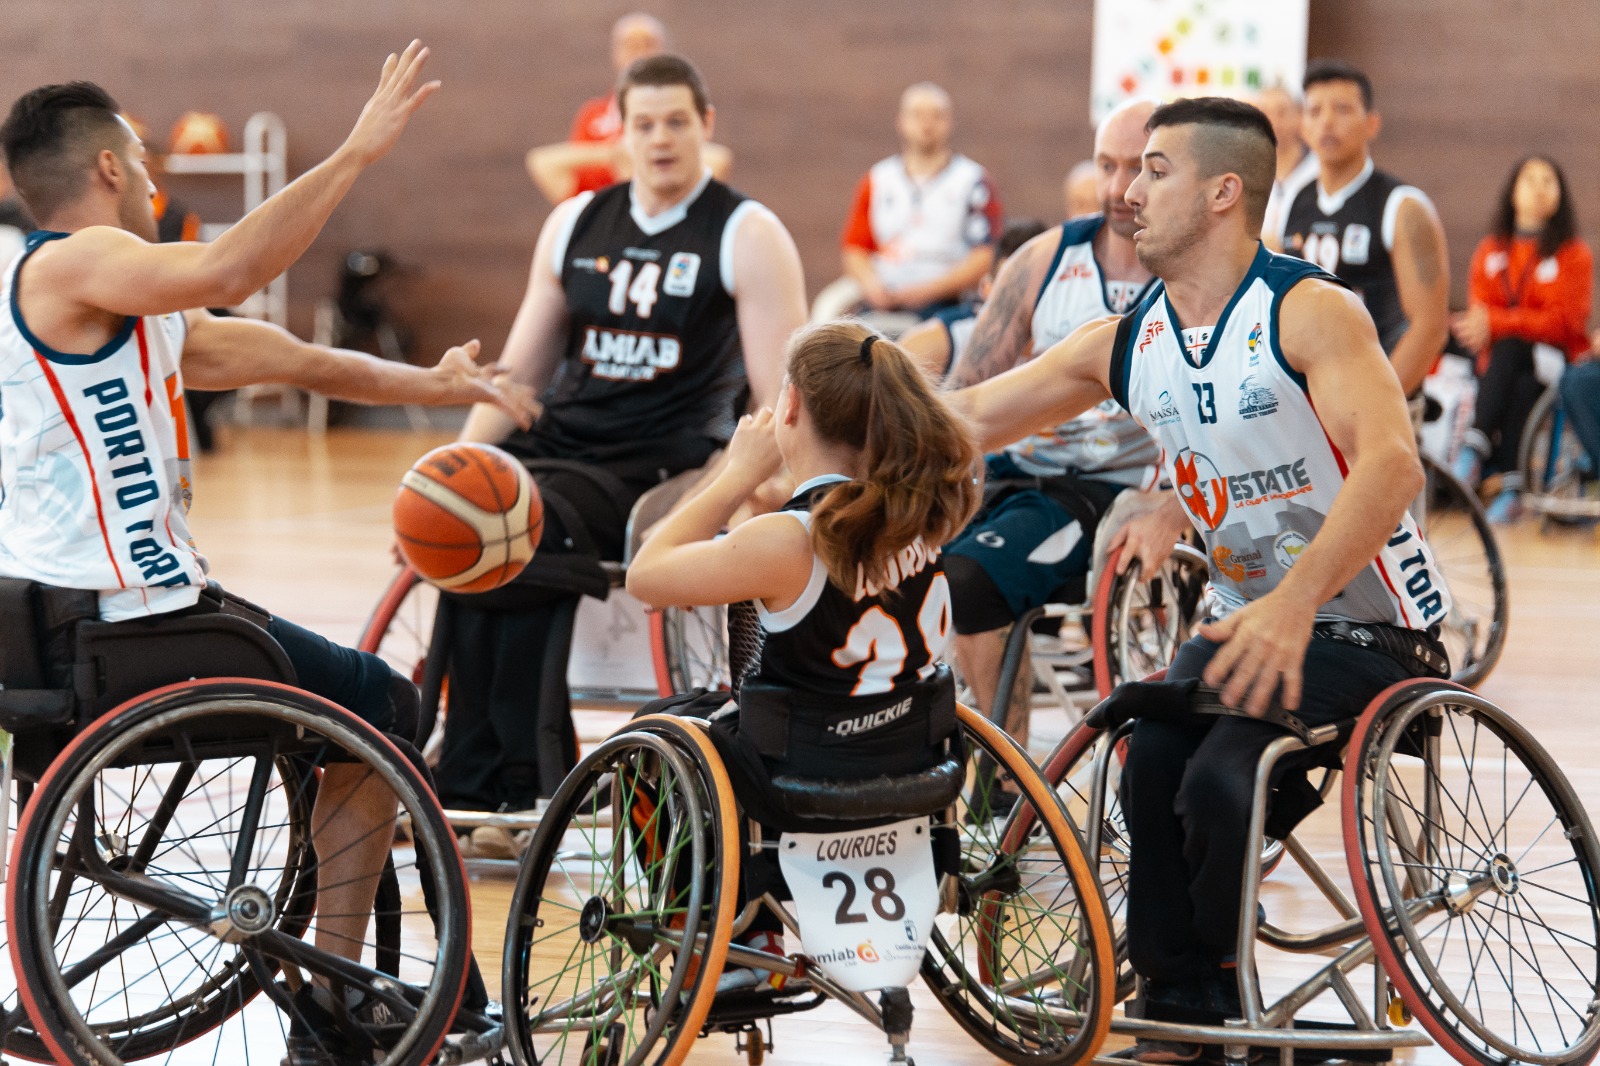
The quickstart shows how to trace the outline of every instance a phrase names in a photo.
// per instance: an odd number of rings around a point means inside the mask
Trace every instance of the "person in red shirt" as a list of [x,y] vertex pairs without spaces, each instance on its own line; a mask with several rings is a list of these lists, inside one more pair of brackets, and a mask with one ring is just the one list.
[[[622,125],[614,91],[588,100],[577,110],[567,141],[530,149],[525,160],[530,178],[553,205],[580,193],[597,190],[632,177],[627,154],[621,143]],[[652,15],[636,12],[618,19],[611,31],[611,56],[614,69],[619,76],[633,61],[663,53],[668,38],[664,25]],[[706,144],[702,154],[715,179],[725,180],[731,167],[732,153],[722,145]]]
[[1576,235],[1575,217],[1564,174],[1553,159],[1532,155],[1516,165],[1502,193],[1491,233],[1478,244],[1469,272],[1469,309],[1453,317],[1452,330],[1459,343],[1478,356],[1479,389],[1474,425],[1457,460],[1456,474],[1472,486],[1486,469],[1502,475],[1501,491],[1489,508],[1490,520],[1508,523],[1520,513],[1521,482],[1516,456],[1525,423],[1544,387],[1535,374],[1534,346],[1541,343],[1558,349],[1568,361],[1576,361],[1590,346],[1585,330],[1592,299],[1592,255],[1589,246]]

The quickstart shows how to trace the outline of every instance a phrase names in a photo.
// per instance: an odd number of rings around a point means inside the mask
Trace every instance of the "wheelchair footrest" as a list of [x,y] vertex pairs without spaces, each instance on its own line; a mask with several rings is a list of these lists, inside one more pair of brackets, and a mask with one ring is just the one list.
[[716,1032],[735,1033],[744,1031],[755,1023],[779,1016],[809,1011],[827,1001],[827,996],[808,985],[804,988],[795,992],[747,990],[719,993],[714,999],[702,1028],[702,1036]]

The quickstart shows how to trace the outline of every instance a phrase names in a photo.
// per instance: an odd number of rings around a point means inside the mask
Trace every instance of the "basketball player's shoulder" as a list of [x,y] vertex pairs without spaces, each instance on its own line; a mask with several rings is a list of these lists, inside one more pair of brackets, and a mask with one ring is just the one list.
[[1099,232],[1103,225],[1103,216],[1097,214],[1069,219],[1056,228],[1059,241],[1058,247],[1062,249],[1085,244],[1091,243]]

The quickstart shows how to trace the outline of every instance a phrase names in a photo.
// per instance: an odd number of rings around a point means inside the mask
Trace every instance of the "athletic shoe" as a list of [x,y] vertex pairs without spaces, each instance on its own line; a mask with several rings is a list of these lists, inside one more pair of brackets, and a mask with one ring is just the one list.
[[387,1006],[375,1000],[367,1018],[360,1009],[353,1010],[346,1019],[335,1017],[330,996],[326,989],[309,984],[302,987],[293,997],[286,1043],[286,1053],[279,1066],[371,1066],[374,1049],[358,1032],[363,1023],[382,1024],[390,1019]]
[[1456,479],[1469,489],[1477,488],[1481,474],[1481,458],[1475,448],[1465,444],[1460,448],[1450,470]]
[[1111,1058],[1160,1066],[1179,1066],[1179,1064],[1200,1063],[1207,1059],[1205,1046],[1196,1043],[1150,1038],[1138,1038],[1132,1047],[1112,1054]]
[[1509,525],[1521,517],[1523,511],[1520,492],[1514,489],[1505,489],[1498,494],[1486,510],[1486,516],[1492,525]]
[[464,857],[497,860],[519,860],[526,849],[531,834],[526,831],[514,832],[501,826],[485,825],[474,828],[469,836],[468,849],[463,852]]

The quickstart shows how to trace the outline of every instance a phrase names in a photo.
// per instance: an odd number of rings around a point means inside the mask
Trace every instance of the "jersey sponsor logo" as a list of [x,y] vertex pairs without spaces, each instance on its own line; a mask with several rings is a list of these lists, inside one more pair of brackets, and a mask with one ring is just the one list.
[[658,261],[662,253],[656,249],[641,248],[630,246],[623,250],[623,255],[629,258],[647,261]]
[[1181,420],[1181,415],[1168,390],[1162,390],[1158,396],[1158,406],[1147,412],[1147,422],[1152,426],[1166,425]]
[[1227,513],[1229,504],[1226,480],[1209,457],[1185,448],[1174,459],[1174,482],[1180,498],[1193,517],[1210,530],[1218,529]]
[[1161,335],[1167,330],[1163,320],[1158,319],[1146,325],[1141,337],[1138,350],[1141,354]]
[[574,258],[571,263],[574,270],[605,274],[609,273],[610,265],[609,258],[604,256],[594,257]]
[[1301,533],[1291,530],[1279,534],[1274,541],[1274,557],[1281,567],[1286,570],[1292,567],[1309,544],[1308,540]]
[[687,252],[676,252],[670,259],[662,289],[663,295],[675,297],[690,297],[693,293],[701,263],[701,258],[698,254]]
[[1254,369],[1259,365],[1263,336],[1262,324],[1257,322],[1248,335],[1246,341],[1248,353],[1248,367]]
[[1212,560],[1219,573],[1236,583],[1266,576],[1263,553],[1257,550],[1238,552],[1224,545],[1220,545],[1212,550]]
[[1088,280],[1095,278],[1095,271],[1086,263],[1074,263],[1063,268],[1056,278],[1057,282],[1063,282],[1076,279]]
[[670,373],[679,366],[681,349],[679,339],[673,336],[631,331],[601,329],[591,326],[586,329],[582,355],[583,360],[593,365],[593,375],[602,379],[628,381],[652,381],[660,374]]
[[1245,378],[1239,386],[1240,398],[1238,411],[1241,417],[1248,420],[1270,415],[1276,412],[1279,402],[1272,390],[1264,385],[1258,384],[1253,375]]
[[[110,467],[113,496],[118,511],[132,511],[161,499],[163,492],[142,431],[138,428],[139,414],[131,400],[129,386],[123,378],[116,377],[83,388],[83,395],[96,401],[99,406],[92,416],[103,453],[110,462],[127,461]],[[124,525],[124,532],[134,538],[128,544],[129,553],[147,583],[159,587],[177,587],[192,584],[178,557],[165,545],[150,535],[154,533],[154,521],[136,519]],[[108,525],[115,521],[116,515],[105,515]]]
[[850,718],[842,719],[827,726],[826,731],[840,738],[847,738],[875,730],[903,718],[911,710],[912,696],[907,698],[878,711]]
[[1232,502],[1248,507],[1260,505],[1267,502],[1287,500],[1312,491],[1314,486],[1305,468],[1306,459],[1302,457],[1290,463],[1251,471],[1243,474],[1231,475],[1227,478],[1229,496]]
[[1365,224],[1353,223],[1345,228],[1340,253],[1340,257],[1344,263],[1354,265],[1366,264],[1370,258],[1371,230]]

